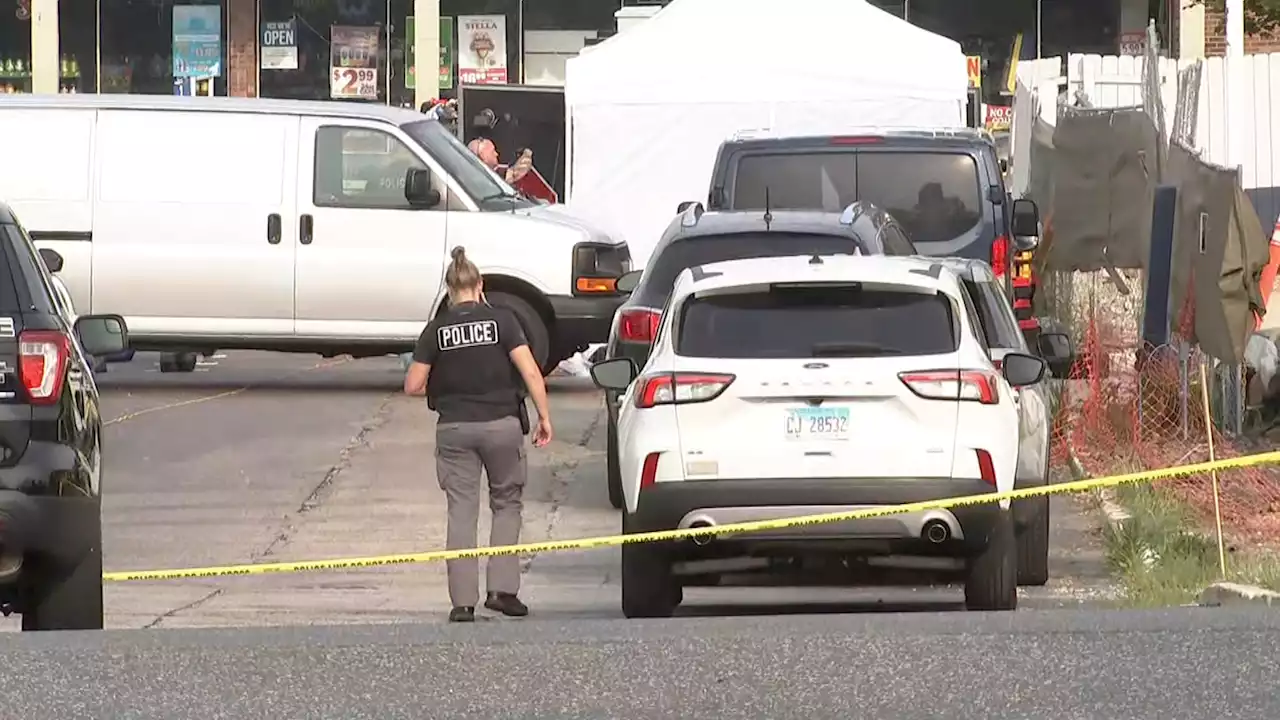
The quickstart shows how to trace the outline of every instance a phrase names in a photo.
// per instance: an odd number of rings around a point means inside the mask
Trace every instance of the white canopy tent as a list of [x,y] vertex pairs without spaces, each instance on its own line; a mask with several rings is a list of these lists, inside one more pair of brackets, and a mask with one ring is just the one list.
[[674,0],[651,19],[590,49],[566,64],[568,204],[578,214],[602,224],[630,242],[636,266],[643,265],[681,200],[705,200],[716,151],[722,141],[739,130],[766,129],[791,135],[836,133],[859,127],[963,126],[968,74],[960,44],[914,26],[860,0]]

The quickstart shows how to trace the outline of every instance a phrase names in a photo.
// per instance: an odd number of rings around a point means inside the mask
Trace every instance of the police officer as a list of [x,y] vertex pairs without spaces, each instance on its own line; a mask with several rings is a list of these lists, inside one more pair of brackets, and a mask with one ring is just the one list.
[[[539,416],[532,443],[541,448],[553,438],[545,385],[518,318],[507,309],[490,307],[484,299],[481,273],[458,246],[444,275],[451,306],[428,325],[419,338],[403,384],[406,394],[428,397],[429,406],[439,413],[436,435],[436,462],[439,484],[446,494],[448,511],[447,546],[450,550],[476,547],[482,467],[488,479],[492,521],[490,546],[518,544],[522,521],[522,494],[527,478],[525,436],[530,430],[522,385],[532,397]],[[528,607],[518,599],[520,569],[517,555],[489,558],[486,569],[486,608],[515,618],[528,615]],[[479,595],[478,559],[447,560],[448,585],[452,606],[450,622],[472,622]]]

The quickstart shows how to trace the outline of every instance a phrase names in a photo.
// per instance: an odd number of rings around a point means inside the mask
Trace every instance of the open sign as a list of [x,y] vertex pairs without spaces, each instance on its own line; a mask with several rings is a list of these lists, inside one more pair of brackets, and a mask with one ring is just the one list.
[[265,47],[290,47],[296,45],[296,27],[294,19],[284,22],[269,22],[262,24],[261,45]]

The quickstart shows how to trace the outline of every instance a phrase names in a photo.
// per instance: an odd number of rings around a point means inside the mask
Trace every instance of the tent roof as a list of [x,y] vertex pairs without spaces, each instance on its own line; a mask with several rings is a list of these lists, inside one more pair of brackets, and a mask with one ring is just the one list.
[[757,0],[674,0],[653,17],[569,60],[566,72],[566,101],[570,106],[627,104],[742,103],[744,98],[757,97],[763,102],[795,101],[814,102],[891,97],[964,100],[967,86],[965,59],[958,43],[924,30],[860,0],[790,0],[782,4]]

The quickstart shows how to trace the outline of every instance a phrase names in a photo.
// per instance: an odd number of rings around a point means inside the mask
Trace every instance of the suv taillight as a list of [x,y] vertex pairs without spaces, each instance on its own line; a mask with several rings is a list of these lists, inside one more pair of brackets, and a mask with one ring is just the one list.
[[661,316],[659,311],[647,308],[634,308],[621,311],[619,322],[619,333],[620,339],[627,342],[651,344],[656,336]]
[[65,376],[65,370],[70,354],[70,339],[60,331],[30,330],[21,333],[19,340],[19,376],[32,404],[55,404],[61,395]]
[[914,393],[921,398],[956,401],[970,401],[993,405],[999,403],[998,378],[994,373],[983,370],[928,370],[922,371],[899,373],[900,380]]
[[660,405],[672,405],[698,403],[716,399],[733,381],[736,376],[728,374],[676,372],[658,374],[642,378],[639,392],[635,395],[635,407],[640,408],[650,408]]

